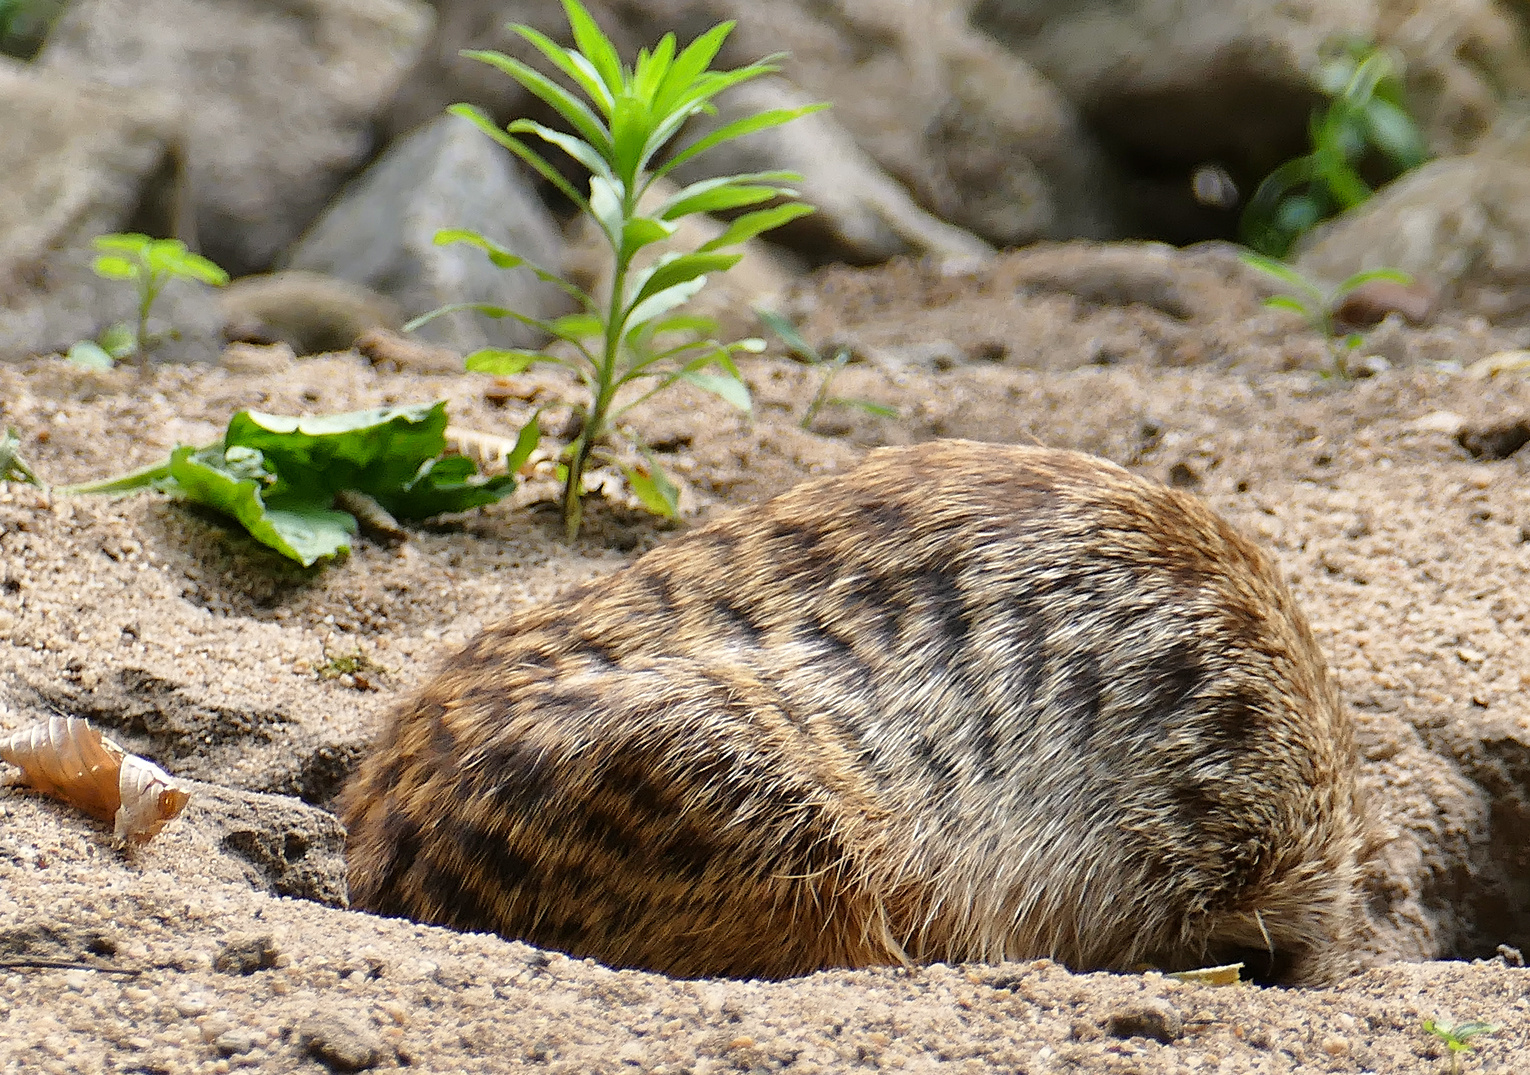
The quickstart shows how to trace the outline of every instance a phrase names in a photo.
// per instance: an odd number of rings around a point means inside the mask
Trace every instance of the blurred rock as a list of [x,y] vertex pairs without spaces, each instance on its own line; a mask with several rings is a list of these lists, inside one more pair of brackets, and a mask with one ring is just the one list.
[[[785,169],[804,175],[798,188],[803,199],[819,210],[772,232],[771,237],[818,260],[870,264],[910,251],[945,260],[981,260],[993,249],[970,232],[945,222],[919,207],[905,188],[885,173],[857,144],[831,113],[819,112],[721,145],[670,173],[681,185],[717,175]],[[735,87],[718,101],[717,115],[707,125],[720,124],[772,108],[798,107],[814,100],[779,78],[764,78]]]
[[[80,81],[63,72],[39,70],[0,58],[0,173],[5,176],[6,197],[0,200],[0,360],[64,350],[78,340],[95,337],[111,323],[136,317],[136,294],[131,284],[102,280],[90,270],[95,254],[90,241],[97,235],[129,229],[169,235],[178,176],[177,159],[181,113],[172,97],[152,89],[122,90]],[[151,329],[162,331],[174,324],[182,336],[155,351],[156,357],[183,358],[216,353],[217,314],[212,288],[178,281],[167,288],[156,305]]]
[[[514,157],[463,118],[443,115],[396,144],[347,189],[283,259],[289,267],[323,273],[375,289],[395,301],[408,319],[449,303],[484,301],[537,318],[555,317],[571,308],[568,298],[555,286],[538,281],[528,270],[500,270],[480,250],[464,245],[436,246],[433,241],[438,228],[471,228],[540,266],[556,271],[562,259],[562,238],[556,224]],[[420,338],[465,352],[488,346],[525,346],[542,342],[533,330],[511,319],[496,320],[461,311],[437,319],[418,330]]]
[[365,286],[314,271],[288,270],[239,278],[219,293],[219,304],[225,318],[224,333],[227,339],[255,343],[286,343],[298,356],[346,350],[363,334],[376,329],[396,329],[403,323],[397,303]]
[[342,907],[347,906],[343,830],[335,816],[292,798],[191,782],[192,797],[182,818],[196,841],[231,859],[254,889],[278,895],[294,896]]
[[318,212],[344,179],[372,153],[369,123],[385,105],[429,38],[433,23],[430,7],[415,0],[303,0],[275,6],[249,0],[76,0],[57,23],[36,62],[48,71],[87,72],[124,95],[129,88],[163,90],[185,107],[186,146],[200,250],[235,275],[264,270]]
[[1387,267],[1401,269],[1438,287],[1440,308],[1478,315],[1497,325],[1530,325],[1530,166],[1483,154],[1435,160],[1379,190],[1369,201],[1312,231],[1298,247],[1295,265],[1303,272],[1331,286],[1358,271]]
[[1513,16],[1494,0],[1326,0],[1298,5],[1275,5],[1263,0],[1090,0],[1065,6],[1043,0],[976,0],[972,19],[1051,79],[1082,112],[1089,125],[1132,158],[1147,190],[1156,171],[1172,179],[1152,193],[1157,214],[1190,213],[1192,171],[1210,162],[1223,167],[1246,193],[1277,165],[1310,149],[1307,127],[1311,111],[1324,102],[1311,83],[1326,44],[1348,37],[1392,46],[1402,58],[1410,108],[1435,153],[1461,152],[1488,131],[1506,98],[1530,89],[1530,62]]

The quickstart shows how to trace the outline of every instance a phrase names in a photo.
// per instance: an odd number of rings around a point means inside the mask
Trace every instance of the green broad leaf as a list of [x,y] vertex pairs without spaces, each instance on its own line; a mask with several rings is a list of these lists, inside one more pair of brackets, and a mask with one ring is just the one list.
[[800,334],[790,320],[778,313],[765,308],[756,308],[755,312],[760,321],[784,343],[790,353],[808,362],[818,362],[823,360],[816,348],[812,347]]
[[1340,342],[1343,349],[1347,351],[1354,350],[1362,346],[1364,341],[1363,336],[1359,333],[1350,333],[1343,338]]
[[268,470],[278,477],[266,496],[273,505],[287,498],[326,505],[339,489],[357,489],[386,504],[386,497],[412,481],[423,462],[441,454],[445,446],[444,432],[447,422],[445,400],[433,403],[297,418],[246,411],[233,415],[225,435],[224,448],[247,447],[262,451]]
[[189,253],[185,243],[176,239],[157,239],[151,241],[143,251],[144,260],[152,271],[175,276]]
[[348,551],[358,525],[349,514],[328,509],[326,501],[292,502],[280,508],[269,508],[263,499],[261,482],[232,470],[225,460],[222,446],[199,450],[187,446],[173,450],[168,467],[171,480],[166,490],[178,498],[207,506],[233,517],[258,541],[306,567],[322,559]]
[[66,356],[70,362],[88,369],[108,370],[114,367],[114,360],[112,355],[94,341],[87,340],[78,342],[71,346]]
[[187,252],[175,274],[198,281],[210,286],[219,287],[227,286],[230,281],[229,274],[218,265],[202,255]]
[[636,306],[653,295],[679,284],[691,281],[708,273],[726,271],[740,260],[741,254],[721,254],[706,252],[690,253],[664,259],[638,278],[638,290],[631,305]]
[[583,212],[590,213],[588,201],[571,185],[567,179],[540,155],[522,142],[497,126],[492,119],[476,107],[465,104],[454,104],[447,109],[449,113],[467,118],[497,142],[509,150],[567,197]]
[[563,0],[564,8],[580,52],[590,63],[614,99],[621,93],[624,87],[624,74],[617,51],[612,43],[603,33],[584,7],[576,0]]
[[733,376],[709,373],[700,371],[681,371],[678,378],[719,397],[736,409],[746,413],[752,410],[752,401],[747,385]]
[[548,127],[528,119],[518,119],[509,124],[506,129],[509,134],[533,134],[543,141],[555,146],[583,166],[593,175],[613,178],[611,167],[606,158],[595,146],[584,140]]
[[650,467],[647,473],[625,465],[620,467],[632,491],[646,510],[661,517],[672,518],[678,516],[678,489],[659,468],[650,462]]
[[517,483],[514,469],[502,475],[486,476],[478,474],[473,460],[460,456],[449,456],[444,458],[425,460],[414,479],[400,490],[387,494],[375,494],[376,500],[397,518],[419,520],[446,513],[464,511],[496,502],[513,492]]
[[1275,224],[1288,235],[1293,236],[1304,234],[1319,222],[1325,214],[1324,205],[1309,193],[1287,197],[1277,208]]
[[503,246],[472,230],[461,228],[438,229],[433,238],[434,245],[467,244],[482,250],[496,267],[503,269],[512,269],[526,264],[525,259],[513,253]]
[[142,233],[116,233],[99,236],[93,239],[92,244],[95,249],[105,252],[127,253],[136,255],[143,254],[155,240]]
[[667,221],[695,213],[720,211],[758,204],[771,200],[780,194],[779,189],[774,186],[735,184],[725,182],[688,197],[670,199],[661,209],[659,215]]
[[621,257],[628,261],[642,248],[670,237],[675,232],[675,226],[660,220],[640,216],[629,219],[622,230]]
[[828,104],[815,104],[793,108],[771,109],[733,121],[708,133],[682,150],[656,171],[661,176],[702,153],[728,141],[756,132],[778,126],[805,115],[825,109]]
[[745,242],[764,232],[816,211],[814,206],[798,202],[786,204],[746,213],[734,219],[723,234],[698,248],[698,253],[705,253]]
[[93,263],[93,271],[103,278],[119,280],[137,280],[142,270],[140,265],[123,257],[109,254],[97,257]]
[[134,330],[122,322],[116,322],[103,331],[98,341],[102,349],[114,359],[120,360],[136,353],[138,344]]
[[[548,104],[588,141],[605,152],[609,153],[610,137],[606,127],[588,106],[556,83],[519,61],[497,52],[487,51],[470,51],[463,54],[496,67]],[[611,96],[589,65],[530,26],[518,25],[510,28],[534,47],[585,92],[599,109],[610,115]]]
[[515,349],[486,348],[470,353],[465,360],[466,369],[470,372],[477,372],[500,376],[513,376],[524,371],[537,362],[545,360],[546,356],[537,352]]
[[1414,282],[1412,275],[1398,269],[1386,268],[1360,271],[1345,279],[1334,291],[1335,298],[1342,297],[1360,286],[1375,281],[1385,281],[1407,286]]
[[645,328],[648,322],[686,303],[705,285],[706,279],[705,275],[681,282],[651,295],[629,308],[623,324],[629,327],[629,333]]
[[1267,308],[1284,310],[1296,313],[1308,319],[1313,317],[1315,311],[1307,304],[1292,296],[1282,295],[1268,298],[1262,304]]

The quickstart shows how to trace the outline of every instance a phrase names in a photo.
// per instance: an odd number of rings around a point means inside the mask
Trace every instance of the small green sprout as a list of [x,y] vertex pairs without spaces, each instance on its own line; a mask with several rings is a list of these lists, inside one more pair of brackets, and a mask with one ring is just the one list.
[[19,436],[14,428],[7,427],[4,436],[0,438],[0,481],[13,481],[26,483],[46,489],[46,485],[35,473],[21,456]]
[[1247,204],[1241,220],[1242,237],[1247,246],[1273,257],[1285,257],[1297,239],[1325,218],[1365,202],[1373,192],[1361,169],[1372,171],[1379,157],[1392,176],[1414,169],[1428,158],[1423,138],[1405,106],[1400,63],[1392,53],[1364,41],[1347,40],[1318,68],[1317,87],[1331,99],[1327,107],[1312,115],[1308,128],[1313,151],[1278,167],[1258,185]]
[[[715,321],[675,312],[703,287],[709,274],[731,268],[742,255],[723,251],[814,210],[795,200],[798,174],[774,171],[716,177],[690,183],[645,214],[638,206],[646,190],[673,169],[730,140],[787,122],[823,106],[773,109],[734,120],[696,138],[658,163],[691,117],[716,111],[710,100],[731,87],[778,70],[774,57],[726,72],[709,67],[735,24],[723,22],[680,50],[672,33],[627,66],[578,0],[563,0],[577,48],[565,49],[531,27],[514,24],[510,29],[535,48],[585,99],[519,60],[491,51],[464,53],[503,71],[559,114],[573,134],[520,118],[502,129],[483,110],[460,103],[449,110],[466,118],[532,168],[598,225],[613,258],[611,294],[601,299],[472,231],[452,228],[436,233],[437,244],[464,243],[480,248],[500,269],[524,268],[572,296],[580,311],[549,321],[486,304],[453,304],[414,320],[409,329],[451,310],[467,309],[528,324],[569,346],[572,358],[520,349],[485,349],[467,356],[467,369],[503,376],[519,373],[536,363],[555,363],[574,370],[588,393],[578,434],[564,454],[562,508],[566,533],[572,541],[580,526],[584,476],[591,456],[612,457],[645,507],[673,516],[677,492],[650,459],[647,469],[624,466],[601,444],[629,409],[679,381],[712,392],[745,413],[752,401],[732,356],[764,350],[758,338],[719,343]],[[642,269],[634,264],[639,252],[674,235],[679,219],[693,214],[761,207],[737,215],[722,234],[689,252],[670,252]],[[531,136],[558,149],[591,173],[586,197],[522,136]],[[642,390],[617,398],[622,389],[644,383]]]
[[1290,291],[1266,299],[1264,305],[1269,308],[1286,310],[1299,314],[1311,329],[1323,337],[1329,349],[1331,368],[1323,374],[1343,381],[1351,378],[1347,357],[1364,342],[1361,333],[1338,334],[1335,313],[1349,294],[1363,285],[1375,281],[1388,281],[1407,286],[1414,281],[1410,275],[1399,270],[1387,268],[1363,271],[1350,276],[1330,291],[1325,291],[1288,264],[1249,250],[1239,254],[1243,262],[1285,284]]
[[102,278],[135,282],[138,292],[137,325],[131,336],[132,352],[126,351],[119,342],[115,348],[107,345],[106,336],[100,345],[93,345],[100,354],[85,350],[75,355],[81,345],[71,348],[70,359],[90,365],[100,365],[102,356],[110,358],[136,353],[141,375],[148,372],[148,353],[159,340],[148,332],[149,312],[163,288],[171,279],[190,279],[220,287],[229,283],[228,274],[209,259],[189,251],[184,243],[175,239],[154,239],[138,233],[99,235],[92,244],[101,252],[92,266]]
[[826,406],[844,406],[859,409],[879,417],[894,418],[900,417],[897,408],[858,398],[831,396],[830,391],[833,380],[849,361],[850,353],[847,348],[839,348],[832,357],[826,358],[803,338],[789,320],[776,312],[765,309],[756,309],[757,316],[785,345],[791,355],[810,366],[824,371],[818,389],[799,423],[801,428],[809,429],[819,412]]
[[1470,1051],[1476,1047],[1471,1039],[1480,1036],[1490,1035],[1496,1032],[1498,1028],[1485,1022],[1474,1020],[1452,1025],[1431,1020],[1424,1020],[1423,1029],[1441,1040],[1449,1051],[1451,1063],[1451,1075],[1460,1075],[1462,1053]]

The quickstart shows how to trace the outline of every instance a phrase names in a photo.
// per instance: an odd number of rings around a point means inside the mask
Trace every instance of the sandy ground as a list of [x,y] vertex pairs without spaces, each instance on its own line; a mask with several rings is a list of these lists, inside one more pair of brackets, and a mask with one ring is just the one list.
[[[1530,723],[1525,706],[1530,517],[1525,453],[1493,458],[1530,416],[1530,381],[1474,377],[1464,367],[1526,340],[1447,314],[1428,329],[1383,323],[1362,353],[1384,356],[1392,368],[1355,383],[1318,377],[1323,345],[1286,315],[1260,310],[1258,289],[1225,251],[1067,245],[1019,253],[964,274],[906,262],[870,271],[831,270],[804,282],[785,305],[814,342],[855,352],[835,391],[898,406],[896,421],[832,407],[807,432],[796,427],[818,375],[778,355],[745,367],[757,401],[752,419],[686,389],[635,412],[634,421],[683,485],[686,524],[854,463],[870,446],[955,436],[1081,448],[1197,492],[1277,557],[1314,624],[1362,732],[1365,784],[1391,839],[1368,879],[1367,972],[1334,990],[1199,986],[1146,976],[1074,975],[1050,963],[827,973],[789,982],[677,981],[344,910],[338,829],[323,812],[391,703],[488,620],[618,566],[673,531],[624,505],[596,501],[579,545],[562,544],[549,483],[532,483],[513,502],[420,527],[400,546],[362,541],[347,560],[307,572],[277,559],[216,519],[148,495],[116,502],[0,487],[0,733],[56,712],[87,716],[176,774],[208,784],[161,837],[133,854],[114,849],[106,827],[22,791],[0,792],[0,1072],[364,1070],[672,1072],[877,1069],[1043,1072],[1446,1072],[1450,1061],[1423,1021],[1484,1019],[1500,1028],[1463,1059],[1464,1072],[1520,1072],[1530,1067],[1530,972],[1511,964],[1530,939]],[[144,385],[128,370],[98,375],[51,362],[0,369],[0,420],[18,429],[29,461],[54,483],[103,476],[162,458],[174,444],[212,441],[233,409],[322,412],[447,397],[459,425],[510,432],[537,406],[556,428],[569,387],[549,374],[495,386],[485,377],[383,371],[345,354],[255,374],[216,367],[164,368]],[[330,676],[335,658],[361,656],[361,675]]]

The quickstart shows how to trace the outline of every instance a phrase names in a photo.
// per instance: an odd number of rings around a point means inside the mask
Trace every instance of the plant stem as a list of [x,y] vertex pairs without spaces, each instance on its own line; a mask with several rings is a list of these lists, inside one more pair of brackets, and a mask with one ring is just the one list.
[[147,274],[147,281],[141,292],[140,298],[136,339],[140,381],[149,377],[148,336],[148,318],[150,309],[158,291],[152,270],[146,264],[142,270]]

